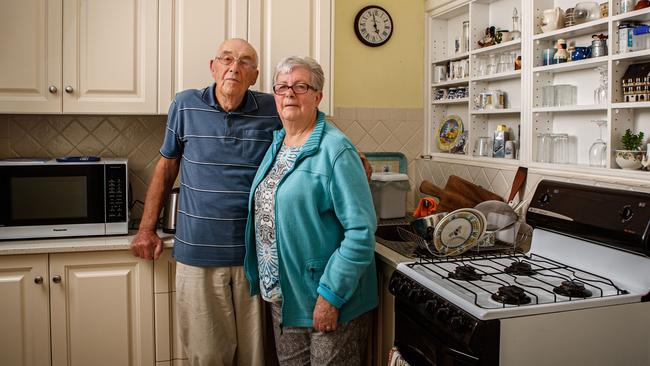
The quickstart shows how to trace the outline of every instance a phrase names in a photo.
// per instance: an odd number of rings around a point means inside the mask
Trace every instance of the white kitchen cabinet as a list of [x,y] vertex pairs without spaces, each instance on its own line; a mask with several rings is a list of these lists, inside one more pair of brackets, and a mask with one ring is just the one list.
[[281,58],[290,55],[311,56],[320,63],[325,73],[324,97],[320,109],[330,115],[333,113],[333,72],[332,68],[333,52],[333,0],[284,0],[280,1],[252,0],[245,2],[233,0],[160,0],[159,79],[159,113],[165,114],[175,93],[190,88],[203,88],[213,82],[209,67],[209,61],[216,56],[217,48],[223,40],[235,37],[247,39],[259,53],[260,76],[252,89],[270,93],[272,90],[274,67]]
[[50,336],[49,329],[50,321],[49,298],[48,263],[48,254],[0,256],[0,364],[7,366],[50,366]]
[[182,349],[178,333],[176,308],[175,310],[176,302],[175,275],[176,263],[172,256],[172,249],[165,249],[159,259],[154,262],[154,275],[155,333],[156,347],[155,345],[156,365],[159,366],[174,365],[175,366],[188,365],[188,360]]
[[[496,167],[519,165],[571,174],[579,173],[641,179],[647,179],[649,172],[620,170],[615,162],[615,150],[622,148],[621,137],[629,127],[633,132],[644,131],[647,137],[650,132],[650,102],[625,103],[620,80],[630,64],[650,61],[650,50],[622,52],[619,42],[618,24],[631,21],[647,24],[650,20],[650,8],[619,14],[619,1],[608,1],[609,15],[588,22],[543,33],[540,26],[543,10],[558,7],[564,9],[575,7],[577,0],[535,0],[531,2],[515,0],[439,1],[430,0],[425,3],[425,129],[425,152],[435,160],[451,161],[462,164],[477,161]],[[591,46],[591,35],[601,33],[608,34],[608,55],[600,57],[543,66],[542,53],[544,49],[553,48],[558,39],[564,39],[568,45]],[[502,123],[509,125],[519,143],[519,155],[517,159],[507,159],[477,156],[477,138],[491,137],[496,125]],[[469,133],[467,154],[450,154],[438,145],[440,126],[447,115],[459,115]],[[503,50],[519,50],[522,57],[522,71],[483,76],[477,74],[482,54],[497,53]],[[479,48],[476,43],[487,26],[492,25],[505,29],[512,27],[508,19],[512,14],[512,7],[517,7],[520,16],[522,40],[506,42],[491,47]],[[568,134],[568,148],[566,161],[546,161],[541,155],[536,136],[540,134]],[[542,103],[544,86],[570,84],[577,87],[576,105],[546,106]],[[470,58],[470,74],[468,78],[435,83],[433,79],[435,67],[463,58]],[[492,89],[505,90],[511,102],[505,109],[486,112],[473,110],[477,93]],[[603,136],[607,144],[607,165],[603,168],[589,166],[589,147],[599,136],[599,129],[593,120],[607,120],[607,127]],[[465,100],[434,101],[435,89],[455,87],[461,85],[470,86],[470,96]],[[455,38],[460,35],[463,20],[470,20],[471,46],[468,52],[454,52]],[[599,85],[599,67],[606,69],[608,84],[608,102],[595,103],[594,92]],[[519,133],[514,129],[516,123],[521,126]]]
[[2,365],[74,366],[97,365],[154,365],[153,267],[152,262],[135,258],[130,251],[102,251],[96,252],[44,254],[32,255],[0,256],[0,324],[3,330],[0,336],[0,358]]
[[228,0],[160,0],[159,12],[160,22],[159,55],[159,75],[158,112],[165,115],[173,98],[176,93],[186,89],[195,88],[203,88],[214,82],[209,67],[210,60],[216,58],[218,46],[225,40],[231,38],[248,38],[248,10],[246,1]]
[[0,58],[0,113],[73,113],[148,114],[157,112],[157,39],[158,25],[157,0],[124,0],[107,2],[98,0],[34,0],[30,1],[5,1],[0,4],[0,46],[4,51]]
[[333,37],[334,11],[334,0],[329,0],[250,0],[250,8],[249,21],[250,27],[249,40],[260,53],[260,76],[258,82],[258,89],[265,92],[272,92],[273,78],[275,67],[282,58],[291,55],[308,56],[317,60],[323,69],[325,77],[324,94],[319,109],[329,115],[333,115],[333,53],[334,41]]

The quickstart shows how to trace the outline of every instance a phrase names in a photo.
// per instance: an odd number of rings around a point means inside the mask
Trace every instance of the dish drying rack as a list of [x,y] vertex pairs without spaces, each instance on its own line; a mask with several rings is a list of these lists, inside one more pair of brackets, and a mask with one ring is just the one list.
[[474,246],[467,248],[461,246],[454,250],[451,250],[444,253],[438,252],[433,244],[417,234],[408,230],[398,227],[397,230],[398,234],[403,240],[414,243],[418,247],[417,256],[428,256],[438,258],[452,257],[462,255],[474,255],[504,253],[522,252],[524,248],[529,248],[532,240],[532,227],[524,222],[517,222],[513,227],[505,230],[515,230],[515,239],[513,243],[507,243],[496,239],[497,234],[501,232],[501,230],[485,232]]

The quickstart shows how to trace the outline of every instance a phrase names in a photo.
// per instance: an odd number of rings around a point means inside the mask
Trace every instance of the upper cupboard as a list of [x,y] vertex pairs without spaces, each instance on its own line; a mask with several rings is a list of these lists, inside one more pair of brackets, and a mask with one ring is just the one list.
[[282,56],[303,55],[314,57],[324,68],[326,82],[321,110],[332,115],[332,72],[333,40],[331,35],[333,18],[333,0],[290,1],[250,0],[121,0],[109,2],[98,0],[30,0],[0,3],[0,99],[0,113],[159,114],[165,114],[175,93],[188,88],[202,88],[213,82],[208,63],[216,56],[217,46],[225,39],[237,37],[249,40],[258,51],[260,58],[260,76],[253,89],[268,92],[272,90],[273,68]]

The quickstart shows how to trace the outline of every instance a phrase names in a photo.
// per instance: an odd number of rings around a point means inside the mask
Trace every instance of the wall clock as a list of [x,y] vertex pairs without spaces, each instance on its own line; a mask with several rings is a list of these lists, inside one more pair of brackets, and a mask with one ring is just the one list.
[[372,47],[380,46],[386,43],[391,37],[393,30],[393,22],[389,13],[384,9],[378,6],[373,5],[362,8],[355,17],[354,25],[355,33],[359,40],[366,45]]

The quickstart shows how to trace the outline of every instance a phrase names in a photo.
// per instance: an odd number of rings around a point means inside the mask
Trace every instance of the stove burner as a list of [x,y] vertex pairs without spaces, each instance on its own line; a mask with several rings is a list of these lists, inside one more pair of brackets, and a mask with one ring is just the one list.
[[536,273],[536,271],[532,269],[532,267],[530,263],[520,261],[512,262],[510,266],[505,268],[505,273],[511,274],[515,275],[530,276]]
[[477,273],[475,268],[471,266],[467,265],[460,265],[455,268],[454,272],[448,272],[448,276],[453,279],[465,281],[481,280],[482,276],[481,274]]
[[491,296],[492,299],[496,301],[504,304],[515,305],[522,305],[527,304],[531,302],[531,298],[525,294],[524,289],[515,285],[509,285],[507,286],[503,286],[499,288],[497,293],[493,293]]
[[557,294],[562,295],[568,297],[573,297],[586,298],[592,296],[592,292],[586,289],[584,283],[574,280],[569,280],[567,281],[563,281],[561,285],[554,288],[553,291]]

